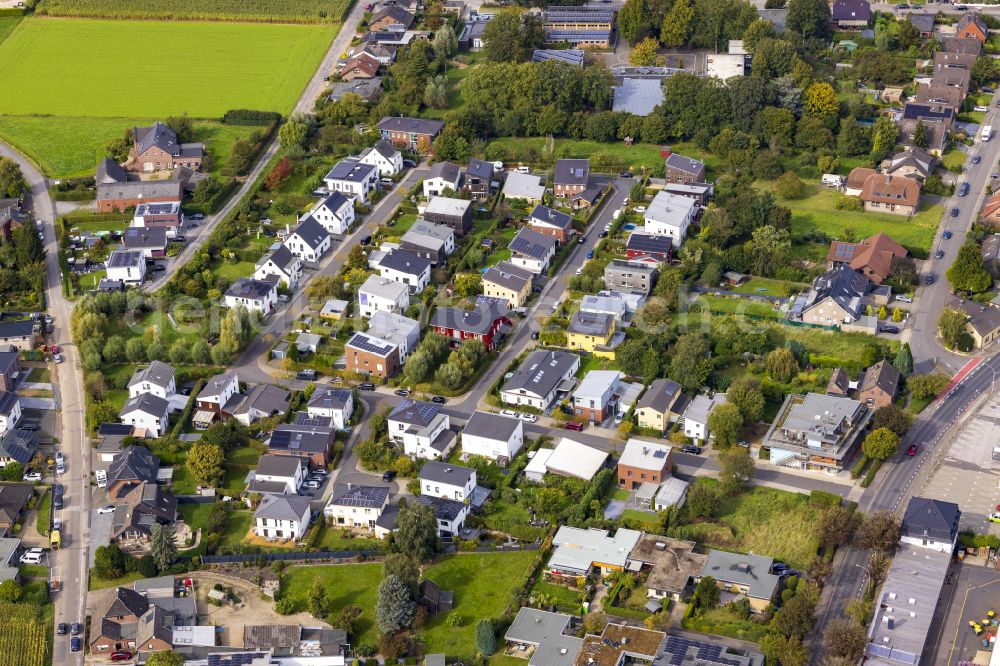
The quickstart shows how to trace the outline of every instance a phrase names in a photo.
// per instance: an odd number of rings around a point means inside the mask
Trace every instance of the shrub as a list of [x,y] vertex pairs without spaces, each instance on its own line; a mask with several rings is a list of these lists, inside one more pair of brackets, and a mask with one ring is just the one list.
[[816,508],[835,507],[841,506],[842,498],[836,494],[814,489],[810,493],[810,505]]

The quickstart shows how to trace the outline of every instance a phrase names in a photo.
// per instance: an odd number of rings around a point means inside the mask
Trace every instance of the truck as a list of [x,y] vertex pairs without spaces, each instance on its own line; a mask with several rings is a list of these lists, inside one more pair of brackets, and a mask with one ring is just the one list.
[[54,550],[60,548],[61,544],[61,533],[59,529],[53,529],[51,533],[50,540],[50,547]]
[[989,141],[992,135],[992,126],[987,125],[982,128],[981,137],[982,141],[986,142]]

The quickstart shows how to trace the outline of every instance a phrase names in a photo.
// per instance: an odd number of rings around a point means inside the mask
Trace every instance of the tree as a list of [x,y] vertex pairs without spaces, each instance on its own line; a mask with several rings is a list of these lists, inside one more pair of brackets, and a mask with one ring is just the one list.
[[482,50],[487,61],[495,63],[510,62],[521,62],[526,58],[524,27],[521,15],[515,11],[501,11],[484,27],[483,36],[484,45]]
[[449,102],[447,78],[443,75],[438,75],[428,79],[424,92],[423,99],[425,106],[436,109],[442,109],[447,108]]
[[151,528],[150,542],[151,552],[156,565],[160,572],[166,571],[173,563],[176,558],[177,550],[174,539],[174,530],[171,524],[163,525],[156,523]]
[[955,292],[962,291],[975,294],[987,291],[992,285],[992,278],[984,267],[980,247],[977,243],[968,240],[960,249],[955,260],[946,272],[946,276]]
[[[722,483],[723,490],[732,494],[736,493],[742,490],[753,475],[755,464],[748,448],[740,447],[733,447],[720,453],[718,457],[720,468],[720,479]],[[719,406],[713,412],[719,409]]]
[[151,652],[147,657],[145,663],[149,666],[183,666],[184,661],[184,657],[180,654],[171,650]]
[[120,577],[124,573],[125,561],[125,555],[120,549],[117,544],[113,543],[108,545],[98,547],[95,552],[94,557],[94,566],[96,574],[101,578],[106,580]]
[[786,20],[786,27],[808,38],[823,38],[829,35],[829,25],[831,21],[831,15],[830,4],[824,0],[788,0],[788,12]]
[[717,513],[720,503],[720,499],[718,494],[713,487],[703,483],[694,483],[689,491],[686,502],[686,508],[692,517],[698,517],[711,518]]
[[710,349],[705,336],[698,332],[691,332],[680,336],[675,344],[670,367],[670,376],[686,389],[693,391],[700,389],[710,374],[713,366],[710,356]]
[[412,597],[415,599],[418,593],[418,587],[420,575],[420,569],[419,564],[415,559],[408,555],[400,553],[396,553],[388,555],[383,562],[383,577],[387,577],[393,575],[397,577],[405,583],[410,591]]
[[784,605],[774,619],[774,626],[782,634],[787,637],[803,638],[813,627],[815,623],[815,611],[819,596],[819,590],[815,584],[808,582],[800,582],[793,597]]
[[407,584],[395,575],[389,575],[383,579],[378,588],[375,611],[376,619],[380,630],[385,633],[394,633],[410,627],[413,621],[415,613],[415,603],[411,597]]
[[912,416],[895,405],[890,404],[877,408],[873,414],[872,423],[873,428],[878,429],[888,429],[900,437],[904,435],[912,422]]
[[216,444],[196,442],[187,453],[186,466],[195,478],[202,483],[209,485],[214,485],[222,480],[223,475],[224,453],[222,447]]
[[473,273],[462,273],[455,276],[453,280],[455,291],[459,296],[466,297],[470,297],[482,293],[482,281],[480,275]]
[[743,35],[743,39],[744,47],[752,54],[756,45],[764,39],[774,39],[776,35],[774,24],[770,21],[763,19],[757,19],[749,25]]
[[[27,183],[18,164],[14,160],[5,157],[0,159],[0,195],[9,198],[19,198],[23,192],[27,190]],[[30,231],[34,234],[33,226]]]
[[698,609],[704,611],[710,610],[718,606],[721,598],[721,594],[716,581],[712,576],[704,576],[697,584],[693,595]]
[[836,92],[830,84],[825,82],[818,82],[809,86],[805,91],[804,107],[808,114],[819,117],[836,116],[839,110],[839,102]]
[[871,131],[872,141],[872,146],[870,154],[870,158],[873,162],[877,163],[884,159],[894,147],[898,136],[898,128],[889,116],[880,115],[875,121]]
[[433,43],[433,49],[436,56],[441,60],[445,60],[453,54],[457,48],[458,42],[453,28],[450,23],[445,23],[442,27],[438,28],[435,32]]
[[194,123],[191,118],[185,114],[180,116],[171,116],[166,119],[165,124],[177,134],[176,138],[178,143],[188,143],[194,141],[195,135]]
[[437,522],[433,510],[430,506],[417,504],[400,508],[397,520],[397,529],[393,536],[392,542],[393,552],[401,553],[409,556],[418,562],[427,562],[440,548],[437,527]]
[[896,547],[900,537],[901,531],[900,519],[890,512],[873,512],[865,515],[855,533],[852,545],[858,548],[872,550],[883,554],[892,552]]
[[921,400],[936,397],[950,384],[951,380],[947,375],[938,372],[926,373],[928,374],[916,375],[910,378],[907,383],[912,397],[916,399]]
[[480,619],[477,624],[475,629],[476,643],[478,649],[483,655],[490,656],[496,652],[496,644],[495,629],[492,621],[487,619]]
[[656,39],[648,36],[633,46],[629,56],[629,61],[632,66],[650,66],[655,65],[658,55],[659,44]]
[[140,337],[129,338],[125,345],[125,354],[128,360],[134,363],[146,361],[146,347],[144,342]]
[[898,447],[900,440],[898,435],[888,428],[883,427],[874,430],[867,435],[862,445],[862,450],[865,455],[874,460],[886,460],[895,453]]
[[805,666],[809,663],[810,657],[809,649],[796,637],[786,637],[776,632],[771,632],[764,635],[759,643],[761,651],[767,659],[768,664],[779,663],[783,666]]
[[786,348],[777,348],[768,353],[765,359],[765,369],[768,376],[776,381],[783,383],[788,383],[798,370],[798,363],[792,351]]
[[309,125],[293,115],[279,130],[279,145],[284,149],[304,148],[309,131]]
[[997,80],[1000,75],[1000,71],[996,63],[990,55],[985,54],[979,56],[973,66],[970,73],[972,81],[977,85],[981,86]]
[[8,579],[0,584],[0,602],[13,603],[18,602],[21,598],[23,591],[20,584],[16,580]]
[[958,349],[962,347],[966,338],[969,337],[965,327],[966,323],[966,316],[962,311],[952,308],[947,308],[942,311],[938,321],[938,331],[942,339],[946,346],[952,349]]
[[891,364],[905,377],[911,376],[913,370],[913,358],[909,343],[904,343]]
[[774,185],[774,191],[782,198],[788,200],[802,199],[805,194],[805,185],[797,175],[792,171],[787,171],[777,179]]
[[750,422],[759,421],[763,415],[765,400],[761,389],[759,380],[750,376],[739,376],[731,382],[726,393],[728,402],[736,406],[743,418],[744,422]]
[[914,130],[913,140],[913,145],[918,148],[925,149],[928,147],[928,138],[926,126],[922,120],[918,120]]
[[817,524],[817,534],[821,547],[826,550],[837,547],[849,542],[857,526],[857,514],[843,506],[830,507],[824,511]]
[[689,0],[676,0],[665,17],[661,27],[660,40],[665,48],[677,48],[686,44],[690,36],[695,14],[694,8]]
[[620,34],[631,43],[634,42],[639,33],[640,29],[648,26],[649,17],[645,5],[645,0],[627,0],[618,17],[618,22]]
[[314,581],[310,589],[308,596],[308,611],[315,617],[319,619],[325,618],[329,611],[329,602],[325,588],[321,579],[317,577]]
[[0,480],[10,482],[22,481],[24,474],[24,468],[22,464],[17,462],[10,462],[7,465],[0,469]]
[[864,654],[867,643],[867,633],[863,627],[849,618],[836,618],[827,624],[823,637],[824,657],[843,658],[853,664],[861,660]]
[[769,223],[753,230],[751,239],[748,244],[753,272],[758,274],[765,275],[771,274],[777,266],[782,265],[791,247],[790,233],[785,229],[779,229]]
[[716,447],[722,449],[728,448],[734,445],[738,437],[743,424],[743,418],[738,407],[730,403],[725,403],[714,408],[709,415],[707,425],[714,439]]

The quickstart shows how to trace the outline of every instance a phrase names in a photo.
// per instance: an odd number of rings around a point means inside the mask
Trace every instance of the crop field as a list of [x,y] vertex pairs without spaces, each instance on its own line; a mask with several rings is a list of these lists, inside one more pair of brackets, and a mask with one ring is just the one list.
[[304,22],[341,21],[352,3],[348,0],[336,0],[329,2],[317,0],[172,0],[168,3],[157,0],[41,0],[35,12],[57,16],[124,19],[217,20],[276,22]]
[[[51,178],[65,178],[91,173],[101,158],[108,143],[133,127],[152,124],[154,118],[120,118],[33,116],[0,116],[0,138],[16,147],[31,158]],[[196,141],[205,142],[207,151],[214,157],[214,170],[220,169],[229,155],[236,138],[249,136],[252,132],[262,128],[227,125],[210,121],[195,121]]]
[[0,45],[0,84],[6,90],[19,92],[0,97],[0,115],[35,115],[143,118],[185,114],[198,118],[217,118],[234,107],[289,113],[336,33],[337,26],[240,23],[117,21],[29,17],[23,20]]
[[23,603],[19,604],[0,604],[0,615],[5,619],[0,625],[0,666],[43,666],[47,656],[45,625],[39,619],[37,609],[34,605]]

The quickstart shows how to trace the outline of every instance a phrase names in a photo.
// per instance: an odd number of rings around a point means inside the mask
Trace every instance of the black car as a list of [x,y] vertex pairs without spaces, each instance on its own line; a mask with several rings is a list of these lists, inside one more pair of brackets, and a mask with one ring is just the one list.
[[600,238],[604,238],[608,237],[609,233],[608,231],[604,231],[600,234]]
[[444,404],[448,401],[445,397],[441,396],[434,396],[431,398],[431,402],[437,404]]
[[943,250],[938,249],[934,254],[934,257],[937,259],[943,258],[944,254]]
[[580,244],[584,244],[586,241],[586,236],[580,236],[578,239],[578,243]]
[[950,216],[954,218],[958,216],[960,212],[958,208],[956,207],[957,208],[952,208],[950,212]]
[[296,378],[300,380],[314,381],[318,375],[314,369],[305,369],[300,371],[296,374]]
[[394,394],[401,397],[408,397],[410,393],[411,392],[407,389],[398,389],[394,391]]
[[926,285],[930,285],[934,284],[935,279],[933,275],[927,275],[925,278],[925,283]]
[[365,391],[374,391],[376,387],[371,383],[363,383],[358,386],[358,390]]
[[531,339],[534,340],[538,340],[539,338],[539,332],[537,331],[533,331],[531,334]]
[[371,235],[367,235],[361,239],[360,244],[363,246],[368,245],[370,244],[372,240],[372,236]]
[[681,449],[683,453],[686,453],[696,455],[700,455],[702,451],[702,448],[696,445],[684,445]]
[[71,635],[76,636],[80,635],[82,631],[82,625],[78,622],[74,622],[71,626]]
[[412,160],[408,159],[403,159],[403,163],[404,167],[413,168],[416,166],[416,162]]
[[789,568],[787,564],[780,562],[775,562],[772,566],[772,573],[780,575],[782,573],[788,570]]
[[394,470],[386,470],[382,476],[382,480],[386,482],[390,482],[397,476],[397,472]]
[[53,497],[52,504],[53,508],[57,510],[63,509],[63,499],[62,495],[58,495]]
[[887,325],[881,328],[881,332],[893,334],[899,334],[899,329],[897,326]]
[[959,196],[965,197],[969,193],[970,187],[969,182],[963,182],[960,186],[958,192]]
[[627,179],[632,178],[633,174],[629,172],[621,172],[619,177]]
[[59,623],[57,627],[57,635],[66,635],[68,631],[68,627],[67,623]]

